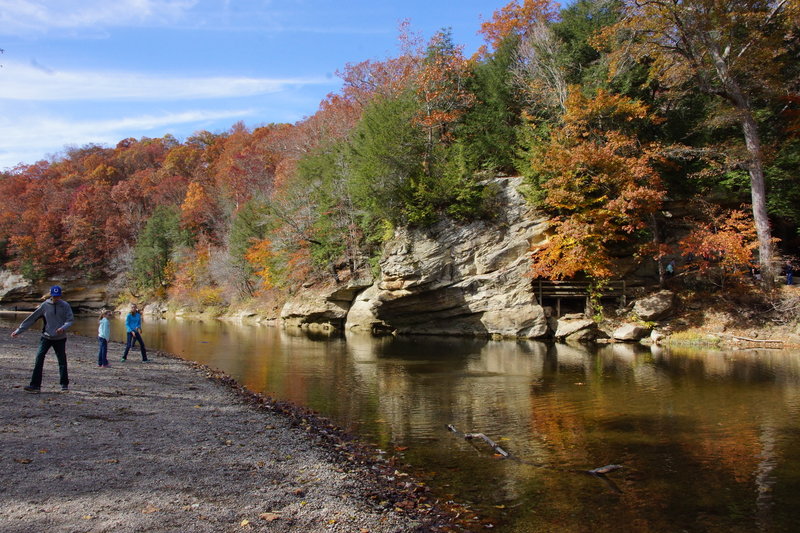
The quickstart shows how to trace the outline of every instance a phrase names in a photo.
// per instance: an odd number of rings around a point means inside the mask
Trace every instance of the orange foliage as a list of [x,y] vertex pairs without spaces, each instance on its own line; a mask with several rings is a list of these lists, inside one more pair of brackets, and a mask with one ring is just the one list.
[[378,96],[389,98],[396,96],[409,87],[419,67],[421,53],[419,37],[410,31],[410,25],[407,20],[400,23],[400,34],[399,38],[402,51],[400,57],[377,61],[368,60],[354,64],[350,63],[346,64],[344,71],[338,71],[337,75],[344,80],[343,97],[347,100],[353,102],[363,108],[374,98]]
[[435,137],[446,141],[449,135],[448,127],[452,124],[474,103],[475,97],[467,89],[465,84],[470,74],[469,64],[462,55],[462,47],[452,45],[448,34],[439,32],[431,41],[428,54],[416,77],[415,82],[418,96],[422,104],[422,108],[417,118],[418,123],[429,132],[429,141]]
[[64,219],[67,240],[66,247],[68,252],[73,259],[73,266],[95,275],[101,273],[104,266],[113,252],[117,243],[116,234],[107,232],[106,220],[110,216],[106,212],[107,206],[111,204],[111,185],[106,180],[84,186],[77,191],[71,204],[69,212]]
[[787,124],[784,130],[790,135],[795,136],[800,135],[800,94],[790,94],[784,97],[786,105],[781,114],[787,121]]
[[479,32],[484,36],[484,40],[495,50],[506,37],[513,34],[524,35],[537,22],[545,23],[555,21],[558,15],[559,4],[548,0],[523,0],[522,6],[517,0],[513,0],[505,6],[494,13],[491,20],[483,22]]
[[269,144],[276,154],[274,185],[276,189],[282,188],[293,178],[298,160],[322,144],[334,142],[345,137],[359,120],[362,110],[361,105],[351,99],[334,95],[329,95],[320,105],[319,111],[313,115],[294,125],[279,125],[271,128],[264,142]]
[[380,61],[366,60],[356,64],[348,63],[345,67],[345,71],[336,73],[344,80],[343,96],[364,108],[375,96],[393,97],[405,90],[417,69],[419,60],[416,56],[403,56]]
[[302,283],[310,278],[313,270],[313,262],[309,248],[305,242],[304,245],[290,253],[287,262],[287,278],[294,281]]
[[172,271],[167,273],[172,281],[168,291],[169,297],[173,300],[185,304],[191,304],[199,306],[210,306],[221,305],[225,303],[222,293],[222,289],[214,283],[209,272],[210,254],[210,249],[207,243],[201,243],[196,244],[192,257],[178,264],[170,263]]
[[568,278],[580,271],[597,278],[608,278],[615,272],[610,248],[631,247],[641,253],[647,250],[638,233],[648,227],[651,215],[659,209],[665,196],[665,189],[653,163],[660,161],[660,147],[655,144],[644,144],[631,133],[626,132],[635,121],[655,121],[644,105],[629,98],[601,91],[591,100],[574,89],[567,100],[563,127],[553,133],[550,141],[532,160],[532,169],[546,180],[543,185],[546,196],[544,207],[555,215],[552,221],[553,236],[543,245],[534,250],[533,274],[538,277],[555,278]]
[[214,231],[219,215],[218,210],[214,201],[207,193],[203,185],[193,181],[188,186],[184,200],[181,206],[181,223],[182,227],[188,230],[196,237],[204,237],[214,243],[215,237]]
[[554,233],[545,244],[534,249],[534,262],[531,273],[535,277],[554,279],[572,278],[578,272],[585,272],[596,278],[608,278],[613,277],[612,260],[607,250],[607,235],[597,231],[596,225],[590,222],[582,221],[576,217],[572,217],[554,221],[553,226]]
[[256,195],[268,195],[273,187],[276,164],[280,160],[280,156],[268,142],[271,134],[272,126],[263,127],[251,132],[241,123],[237,123],[231,130],[230,134],[219,141],[221,149],[213,167],[215,184],[221,195],[232,200],[235,206],[240,205]]
[[700,220],[696,220],[694,228],[678,245],[683,254],[692,258],[690,264],[700,276],[721,283],[731,279],[741,278],[754,264],[754,253],[758,247],[757,236],[751,213],[745,210],[725,210],[717,206],[699,201],[697,212],[705,217]]

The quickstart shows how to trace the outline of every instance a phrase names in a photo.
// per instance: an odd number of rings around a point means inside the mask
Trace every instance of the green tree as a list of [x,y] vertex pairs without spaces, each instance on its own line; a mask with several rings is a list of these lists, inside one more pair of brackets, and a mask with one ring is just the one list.
[[266,234],[265,220],[267,212],[267,207],[265,203],[255,199],[251,199],[243,204],[235,213],[231,223],[228,244],[228,251],[230,262],[236,279],[232,280],[239,289],[240,293],[252,296],[255,290],[254,278],[255,274],[254,268],[246,259],[247,253],[255,243],[265,238]]
[[350,176],[347,180],[354,207],[358,211],[361,227],[368,231],[367,238],[380,239],[387,223],[391,225],[407,224],[422,226],[430,225],[447,214],[468,220],[485,214],[483,187],[474,181],[464,162],[463,146],[438,142],[431,146],[428,142],[430,130],[417,125],[415,118],[419,110],[419,104],[413,92],[408,92],[397,98],[376,98],[365,111],[351,138],[347,159]]
[[351,189],[356,207],[363,210],[369,226],[373,226],[372,220],[386,219],[396,224],[406,222],[407,207],[413,205],[415,198],[415,189],[419,186],[423,173],[423,165],[426,143],[424,132],[414,123],[419,107],[413,92],[406,92],[395,98],[376,97],[365,110],[351,137],[349,158],[352,166],[353,175]]
[[141,289],[152,292],[158,296],[163,296],[164,292],[168,286],[174,273],[173,257],[180,247],[185,246],[188,242],[187,236],[181,228],[179,209],[174,206],[162,205],[156,208],[140,234],[134,248],[134,257],[131,275],[132,280],[135,286]]
[[620,17],[620,3],[615,0],[580,0],[560,11],[560,20],[551,25],[551,30],[561,44],[559,63],[564,66],[565,79],[568,84],[579,84],[588,89],[595,89],[606,86],[607,72],[607,63],[598,49],[590,41],[601,29],[617,22]]
[[519,39],[516,34],[504,39],[496,51],[485,60],[475,64],[472,75],[467,81],[467,87],[475,96],[476,100],[473,106],[465,114],[456,130],[457,142],[463,146],[465,161],[469,170],[486,170],[510,174],[515,172],[515,153],[517,145],[516,130],[520,123],[521,103],[512,78],[512,67],[515,61],[517,46]]
[[353,275],[362,267],[372,252],[376,251],[375,239],[369,240],[365,236],[378,234],[378,229],[371,226],[379,221],[374,217],[367,217],[354,205],[351,182],[353,176],[348,155],[348,146],[343,140],[320,148],[299,162],[298,175],[303,187],[307,190],[316,210],[313,226],[314,242],[311,251],[315,261],[319,265],[330,269],[336,278],[335,264],[344,261]]

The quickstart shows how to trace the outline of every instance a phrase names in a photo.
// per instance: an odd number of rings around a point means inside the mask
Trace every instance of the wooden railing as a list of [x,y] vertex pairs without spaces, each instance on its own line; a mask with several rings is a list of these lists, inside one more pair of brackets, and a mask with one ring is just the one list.
[[[534,280],[533,285],[540,304],[543,304],[545,299],[555,300],[557,316],[561,316],[561,298],[585,298],[587,310],[589,306],[589,296],[592,285],[589,281],[580,281]],[[607,281],[602,287],[591,289],[595,294],[599,293],[600,298],[619,298],[620,306],[626,305],[626,301],[628,285],[625,280]]]

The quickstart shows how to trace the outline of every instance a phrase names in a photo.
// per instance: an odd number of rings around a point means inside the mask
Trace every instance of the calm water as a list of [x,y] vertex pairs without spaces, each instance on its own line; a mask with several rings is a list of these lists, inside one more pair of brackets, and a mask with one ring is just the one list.
[[[416,468],[438,494],[469,503],[500,522],[495,532],[561,532],[798,531],[800,512],[800,353],[769,350],[730,352],[645,348],[617,344],[593,351],[534,342],[498,342],[436,338],[312,338],[271,327],[195,321],[146,321],[144,335],[147,345],[221,369],[250,389],[310,407],[382,448],[397,453]],[[445,429],[447,423],[463,431],[485,433],[515,458],[499,459],[481,442],[469,443]],[[576,472],[616,463],[625,467],[608,475],[608,481]],[[96,319],[79,319],[75,330],[94,336]],[[123,338],[122,319],[115,319],[111,330],[116,340]]]

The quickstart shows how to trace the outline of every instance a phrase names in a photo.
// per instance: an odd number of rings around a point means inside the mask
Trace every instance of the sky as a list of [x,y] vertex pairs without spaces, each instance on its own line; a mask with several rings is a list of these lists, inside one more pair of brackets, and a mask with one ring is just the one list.
[[122,139],[172,135],[182,141],[197,131],[223,132],[239,121],[251,128],[270,123],[295,122],[313,114],[327,94],[341,91],[341,79],[335,74],[347,64],[398,56],[399,23],[409,20],[412,30],[427,40],[442,28],[451,28],[454,42],[462,45],[469,56],[480,46],[479,25],[508,1],[467,0],[0,0],[0,143],[0,170],[57,157],[66,149],[92,143],[113,147]]

